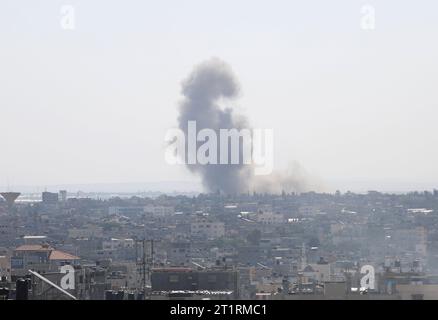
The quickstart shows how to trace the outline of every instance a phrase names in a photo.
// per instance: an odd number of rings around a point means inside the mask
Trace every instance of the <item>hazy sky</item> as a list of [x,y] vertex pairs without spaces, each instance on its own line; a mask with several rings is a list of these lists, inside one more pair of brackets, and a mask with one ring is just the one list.
[[[364,188],[397,190],[438,187],[438,18],[438,1],[375,0],[367,2],[352,0],[261,1],[249,0],[187,0],[145,1],[73,0],[69,1],[1,0],[0,5],[0,185],[36,185],[190,180],[193,176],[183,168],[168,166],[164,160],[164,135],[167,129],[176,126],[177,106],[180,99],[180,84],[195,65],[212,57],[218,57],[231,65],[241,84],[242,92],[237,104],[238,110],[246,114],[255,127],[275,129],[275,164],[277,169],[285,168],[290,161],[297,161],[308,171],[320,177],[330,186],[346,189]],[[361,7],[369,3],[375,7],[376,17],[375,31],[361,30]],[[67,31],[61,28],[61,7],[66,4],[74,6],[76,29]]]

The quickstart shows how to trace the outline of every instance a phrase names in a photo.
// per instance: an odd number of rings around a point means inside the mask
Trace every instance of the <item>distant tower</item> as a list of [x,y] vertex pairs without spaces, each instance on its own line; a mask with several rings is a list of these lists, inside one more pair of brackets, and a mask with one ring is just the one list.
[[305,243],[302,244],[301,255],[301,270],[304,270],[306,268],[307,264],[307,260],[306,247]]
[[4,193],[0,193],[1,196],[5,199],[7,204],[9,208],[13,206],[16,200],[21,194],[22,193],[14,192],[2,192]]
[[60,201],[62,202],[66,202],[67,200],[67,191],[65,190],[61,190],[59,191]]

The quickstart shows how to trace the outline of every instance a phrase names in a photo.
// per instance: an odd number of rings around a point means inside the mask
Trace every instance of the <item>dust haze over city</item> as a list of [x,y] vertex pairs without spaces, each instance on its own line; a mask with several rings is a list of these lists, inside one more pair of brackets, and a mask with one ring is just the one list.
[[437,62],[438,4],[434,2],[334,0],[296,1],[134,1],[4,1],[0,5],[0,109],[1,113],[0,172],[0,300],[159,300],[176,298],[186,300],[385,300],[438,299],[438,129],[435,123],[438,115]]

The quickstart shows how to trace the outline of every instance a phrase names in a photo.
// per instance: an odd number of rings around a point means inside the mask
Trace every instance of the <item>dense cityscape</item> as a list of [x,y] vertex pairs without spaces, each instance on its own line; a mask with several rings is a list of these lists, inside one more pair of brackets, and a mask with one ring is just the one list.
[[[163,299],[262,300],[327,299],[438,299],[438,190],[403,194],[386,194],[373,191],[363,194],[337,192],[333,194],[312,193],[272,195],[266,194],[244,194],[237,196],[227,196],[220,193],[147,197],[143,195],[126,194],[112,197],[86,197],[61,191],[57,193],[43,192],[40,201],[27,201],[18,193],[5,192],[0,203],[0,296],[4,299],[157,300]],[[71,266],[68,272],[62,269],[66,266]],[[62,278],[71,276],[67,282]]]
[[396,311],[419,318],[438,296],[438,89],[438,41],[438,1],[360,0],[336,1],[247,0],[121,1],[108,0],[40,1],[0,0],[0,319],[69,317],[80,320],[96,314],[99,319],[152,318],[178,320],[236,318],[267,319],[347,317],[395,317]]

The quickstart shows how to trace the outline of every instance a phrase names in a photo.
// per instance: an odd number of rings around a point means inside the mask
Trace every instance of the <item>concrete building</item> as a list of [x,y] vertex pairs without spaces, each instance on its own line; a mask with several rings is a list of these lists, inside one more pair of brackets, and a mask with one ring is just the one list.
[[11,276],[11,270],[10,257],[2,255],[0,255],[0,280],[5,278],[5,276],[7,280],[10,280]]
[[44,192],[42,194],[42,200],[43,204],[57,204],[59,200],[59,196],[58,193]]
[[151,283],[152,285],[152,291],[199,291],[203,290],[216,291],[233,291],[236,296],[238,295],[238,272],[230,270],[213,270],[195,271],[189,268],[157,268],[152,271]]
[[438,284],[398,284],[396,287],[396,291],[402,300],[438,300]]
[[171,216],[175,213],[174,207],[168,206],[153,206],[152,205],[144,207],[144,212],[147,216],[151,216],[155,218],[165,218]]
[[102,238],[103,236],[103,228],[99,226],[95,225],[88,225],[81,228],[71,228],[68,230],[68,234],[69,238],[75,239],[79,239],[88,238],[88,239],[93,238]]
[[275,224],[281,224],[286,222],[286,221],[283,214],[276,213],[272,212],[262,212],[255,214],[255,218],[258,223],[270,225]]
[[207,219],[203,219],[193,222],[191,225],[191,235],[194,236],[199,236],[204,237],[208,239],[216,239],[224,236],[225,234],[225,224],[222,222],[216,222],[208,221]]
[[23,245],[16,248],[13,252],[11,259],[11,272],[12,276],[23,276],[28,274],[28,270],[33,270],[39,273],[45,273],[51,271],[58,271],[59,267],[66,264],[70,264],[72,265],[76,264],[80,261],[79,257],[67,253],[53,248],[46,244],[41,245]]

